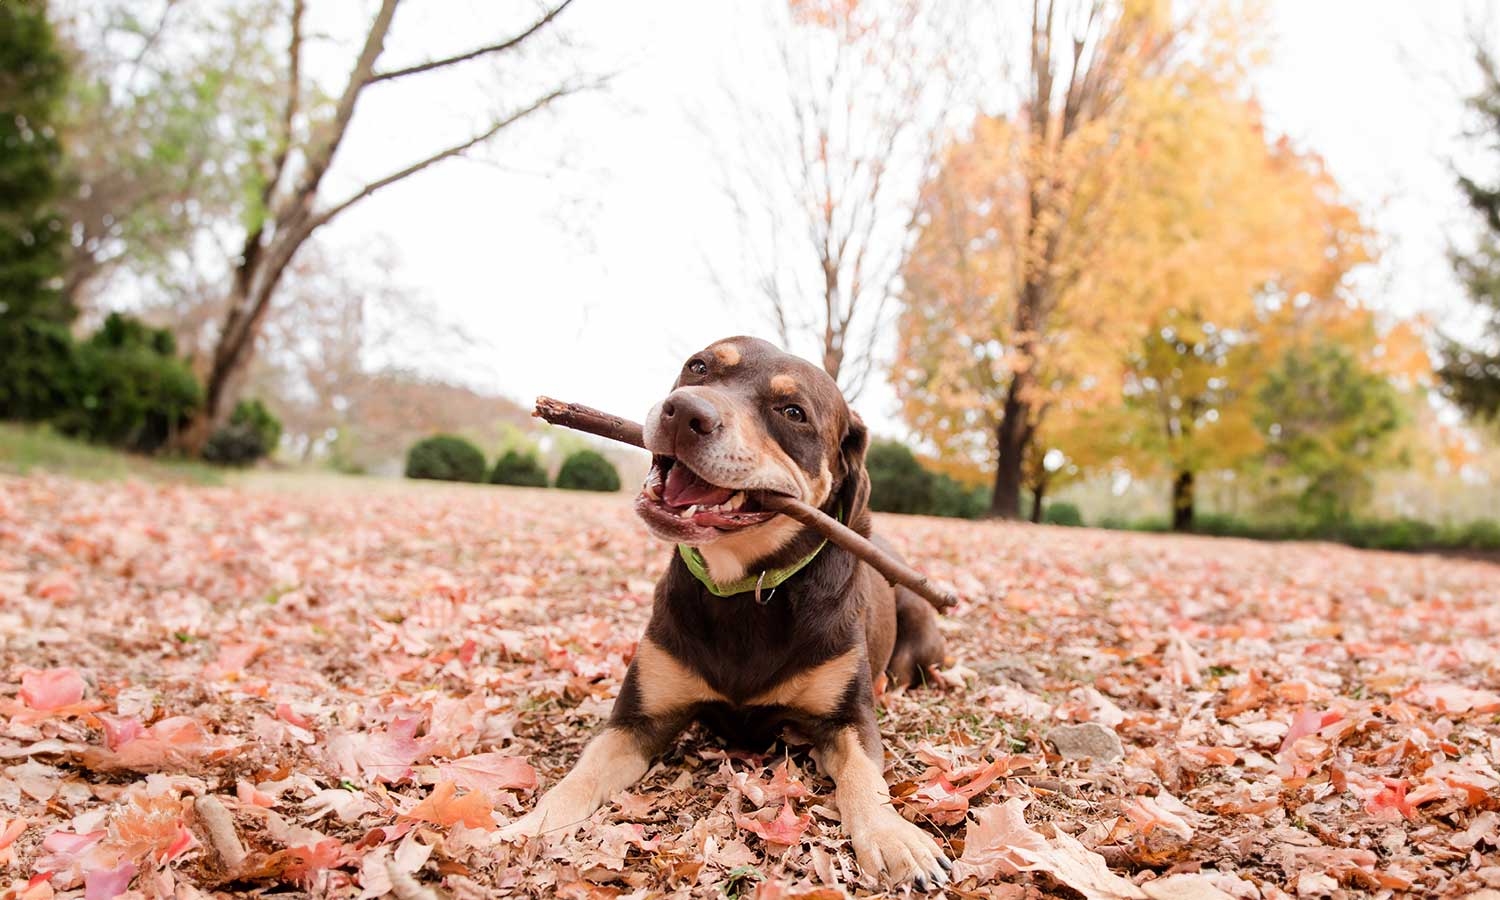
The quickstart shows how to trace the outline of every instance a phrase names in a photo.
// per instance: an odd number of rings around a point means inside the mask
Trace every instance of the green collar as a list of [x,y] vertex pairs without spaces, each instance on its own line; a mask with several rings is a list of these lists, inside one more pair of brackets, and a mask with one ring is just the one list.
[[[757,575],[749,574],[735,581],[723,585],[714,581],[709,572],[707,563],[698,548],[685,544],[678,544],[679,554],[689,570],[704,586],[708,591],[718,597],[725,598],[748,592],[755,592],[757,602],[763,602],[759,594],[763,589],[772,591],[812,562],[826,546],[828,542],[826,538],[806,556],[786,567],[765,570]],[[836,518],[842,523],[842,510],[840,509]]]

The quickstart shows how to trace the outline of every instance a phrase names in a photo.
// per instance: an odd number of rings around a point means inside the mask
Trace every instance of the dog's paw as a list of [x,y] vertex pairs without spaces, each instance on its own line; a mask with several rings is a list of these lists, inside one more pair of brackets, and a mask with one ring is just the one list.
[[531,812],[500,828],[497,834],[501,840],[511,841],[542,836],[565,836],[574,832],[585,823],[595,809],[590,804],[579,802],[571,802],[566,798],[553,799],[550,794],[541,800]]
[[857,859],[862,870],[878,877],[883,875],[892,884],[911,883],[920,890],[942,887],[948,883],[951,864],[933,838],[919,827],[907,821],[888,806],[851,836]]

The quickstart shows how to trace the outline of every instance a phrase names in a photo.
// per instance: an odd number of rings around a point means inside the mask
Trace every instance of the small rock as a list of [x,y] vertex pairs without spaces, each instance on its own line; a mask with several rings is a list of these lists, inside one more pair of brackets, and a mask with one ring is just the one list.
[[1028,690],[1037,690],[1042,686],[1043,680],[1042,676],[1024,657],[1014,654],[1003,654],[981,669],[1010,682]]
[[1122,758],[1125,753],[1120,739],[1114,731],[1099,724],[1090,722],[1074,725],[1056,726],[1045,735],[1045,740],[1053,745],[1061,756],[1068,759],[1095,759],[1108,762]]

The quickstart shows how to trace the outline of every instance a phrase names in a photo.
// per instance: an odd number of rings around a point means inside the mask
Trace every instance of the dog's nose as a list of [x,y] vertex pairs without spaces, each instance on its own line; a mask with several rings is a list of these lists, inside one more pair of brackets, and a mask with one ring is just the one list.
[[672,434],[676,445],[685,445],[712,434],[722,427],[722,420],[718,412],[710,402],[690,392],[677,391],[670,395],[661,405],[661,422],[663,429]]

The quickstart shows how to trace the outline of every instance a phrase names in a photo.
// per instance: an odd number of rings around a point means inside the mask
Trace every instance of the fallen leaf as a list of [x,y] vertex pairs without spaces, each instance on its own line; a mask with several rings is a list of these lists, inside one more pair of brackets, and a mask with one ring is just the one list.
[[431,794],[407,814],[412,819],[431,822],[445,826],[461,823],[468,827],[490,831],[498,829],[493,816],[493,806],[484,792],[475,790],[458,796],[456,783],[449,781],[442,781],[435,786]]

